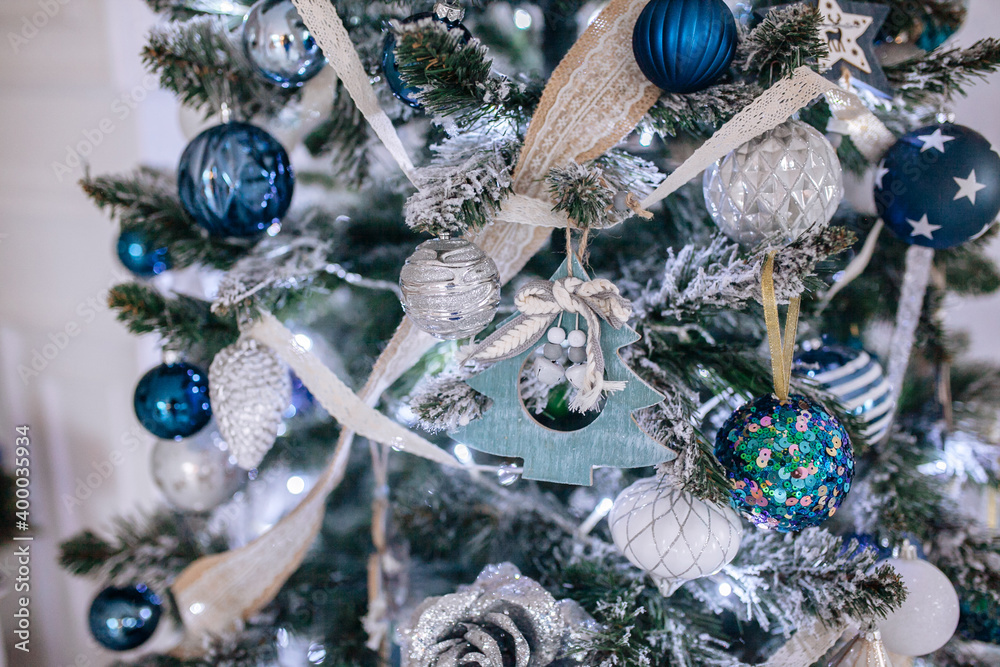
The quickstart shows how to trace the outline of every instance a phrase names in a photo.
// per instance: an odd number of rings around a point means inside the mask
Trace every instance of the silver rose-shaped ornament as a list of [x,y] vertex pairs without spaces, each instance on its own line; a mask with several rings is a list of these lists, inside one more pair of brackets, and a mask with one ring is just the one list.
[[571,645],[579,642],[593,622],[573,600],[557,601],[538,583],[524,576],[510,563],[486,566],[472,585],[461,587],[456,593],[427,599],[416,609],[409,626],[401,630],[403,641],[403,667],[453,667],[459,665],[477,665],[481,667],[541,667],[552,665]]

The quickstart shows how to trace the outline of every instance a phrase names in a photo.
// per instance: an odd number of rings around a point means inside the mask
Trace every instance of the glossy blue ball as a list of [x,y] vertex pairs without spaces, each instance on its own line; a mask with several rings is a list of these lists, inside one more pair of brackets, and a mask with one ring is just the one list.
[[145,234],[137,229],[121,231],[116,246],[117,254],[122,264],[135,275],[141,277],[150,277],[161,273],[172,267],[167,247],[154,247]]
[[[397,68],[395,52],[396,44],[395,34],[390,29],[387,33],[383,48],[382,69],[389,87],[396,97],[409,106],[416,109],[423,108],[417,98],[420,88],[413,86],[407,86],[403,80]],[[404,25],[425,19],[432,19],[443,22],[448,28],[461,30],[463,35],[459,42],[465,45],[473,36],[461,23],[448,21],[439,17],[434,12],[422,12],[411,16],[400,22]]]
[[279,142],[267,132],[250,124],[235,122],[212,127],[195,137],[183,152],[178,169],[178,185],[181,202],[187,213],[213,236],[250,238],[258,236],[273,224],[280,222],[291,202],[294,186],[294,178],[288,155]]
[[877,167],[874,192],[878,212],[886,224],[896,235],[907,243],[940,249],[957,246],[985,232],[1000,212],[1000,155],[993,151],[989,141],[973,130],[959,125],[947,123],[922,128],[905,135],[889,150]]
[[89,611],[89,627],[94,638],[105,648],[116,651],[125,651],[138,647],[152,636],[156,628],[162,612],[160,598],[144,585],[138,584],[133,586],[121,587],[108,587],[99,593],[93,601]]
[[137,418],[146,429],[159,438],[170,439],[189,437],[205,426],[211,418],[207,374],[196,366],[185,362],[162,364],[148,371],[139,382],[134,393],[134,407]]
[[651,0],[640,14],[633,32],[633,52],[640,69],[649,80],[664,91],[672,93],[691,93],[708,87],[728,68],[735,54],[737,39],[737,30],[733,14],[722,0]]
[[245,16],[243,31],[243,48],[248,59],[254,64],[261,75],[285,88],[299,87],[320,72],[326,63],[326,59],[311,33],[290,0],[259,0]]

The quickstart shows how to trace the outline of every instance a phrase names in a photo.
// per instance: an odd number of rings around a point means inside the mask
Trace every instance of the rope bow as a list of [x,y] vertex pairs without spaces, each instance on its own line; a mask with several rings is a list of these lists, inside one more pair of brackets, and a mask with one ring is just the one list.
[[605,364],[600,342],[600,319],[617,329],[621,329],[633,312],[631,303],[620,295],[618,288],[610,281],[603,279],[587,281],[574,277],[566,277],[553,282],[536,280],[526,284],[515,294],[515,305],[520,314],[482,341],[464,356],[464,362],[492,363],[516,357],[536,345],[559,314],[563,312],[582,316],[587,323],[586,362],[586,376],[575,397],[571,400],[570,410],[583,413],[595,407],[602,393],[622,390],[627,383],[606,381],[604,377]]

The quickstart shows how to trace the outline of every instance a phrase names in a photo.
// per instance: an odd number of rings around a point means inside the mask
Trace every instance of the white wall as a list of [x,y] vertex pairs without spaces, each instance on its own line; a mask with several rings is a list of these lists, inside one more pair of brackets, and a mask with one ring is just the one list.
[[[81,166],[58,167],[78,145],[96,174],[126,171],[143,162],[172,166],[183,146],[172,98],[148,87],[137,55],[153,18],[140,0],[5,0],[0,3],[0,335],[0,440],[4,461],[9,464],[15,425],[30,424],[34,451],[32,524],[37,537],[32,565],[34,636],[30,657],[9,652],[18,665],[104,664],[110,657],[98,649],[86,631],[85,616],[93,590],[87,582],[64,575],[54,564],[56,542],[85,526],[100,527],[111,516],[157,503],[147,468],[148,446],[131,448],[122,440],[137,429],[130,406],[133,387],[141,373],[156,362],[152,341],[130,338],[101,305],[106,288],[122,274],[113,255],[114,226],[84,198],[75,181],[83,174]],[[1000,348],[1000,295],[986,300],[950,304],[950,325],[971,331],[974,355],[996,359]],[[955,107],[958,119],[1000,144],[1000,86],[981,85]],[[972,0],[969,24],[955,41],[967,45],[980,36],[1000,35],[1000,16],[993,0]],[[81,503],[67,508],[60,500],[98,470],[116,448],[126,460]],[[30,367],[35,351],[52,355],[38,375],[21,380],[19,366]],[[44,347],[68,328],[78,332],[63,349]],[[0,603],[0,627],[9,630],[12,595]],[[11,42],[34,17],[43,27]],[[51,18],[42,13],[45,6],[56,8]],[[992,249],[1000,260],[1000,243]]]

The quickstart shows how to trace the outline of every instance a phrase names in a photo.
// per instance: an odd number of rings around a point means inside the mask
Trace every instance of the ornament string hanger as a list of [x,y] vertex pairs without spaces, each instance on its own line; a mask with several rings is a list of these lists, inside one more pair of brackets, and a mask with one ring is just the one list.
[[778,308],[773,281],[774,263],[777,251],[771,251],[768,255],[763,268],[761,283],[761,288],[768,342],[771,358],[773,387],[775,396],[782,401],[788,401],[791,374],[801,301],[801,297],[797,296],[790,299],[786,317],[784,339],[782,337]]

